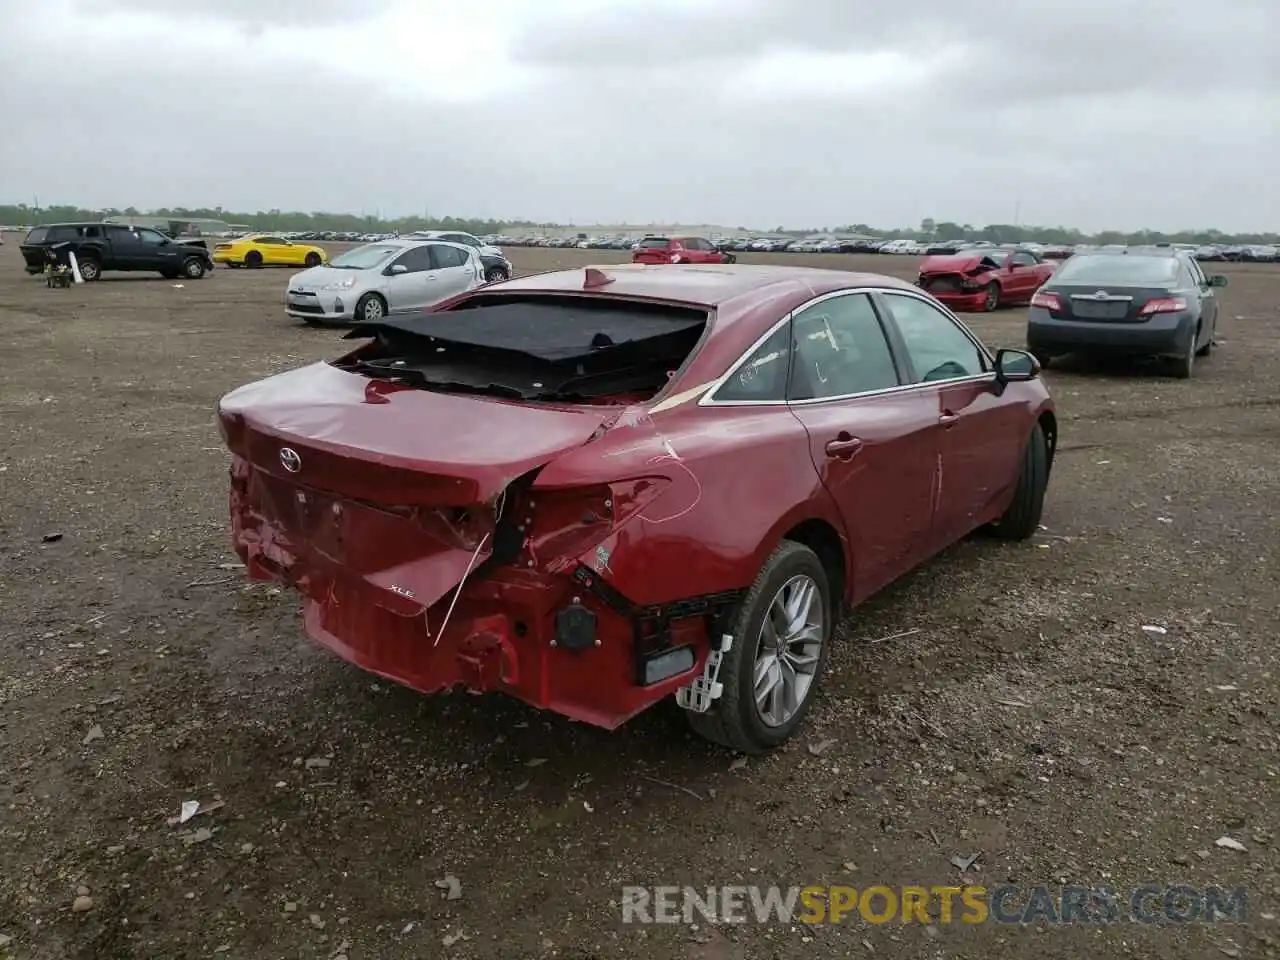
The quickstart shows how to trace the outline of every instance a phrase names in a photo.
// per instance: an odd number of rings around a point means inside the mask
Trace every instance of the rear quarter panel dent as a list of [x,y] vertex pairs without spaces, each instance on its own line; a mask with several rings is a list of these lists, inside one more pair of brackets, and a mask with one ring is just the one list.
[[[637,604],[650,605],[749,586],[785,532],[806,519],[824,519],[844,535],[837,513],[812,464],[808,435],[786,408],[713,408],[685,407],[651,419],[635,427],[615,428],[597,441],[558,458],[539,475],[539,485],[593,484],[661,474],[671,480],[668,489],[642,512],[625,523],[609,541],[606,576],[612,585]],[[581,560],[591,566],[597,558],[595,552]]]

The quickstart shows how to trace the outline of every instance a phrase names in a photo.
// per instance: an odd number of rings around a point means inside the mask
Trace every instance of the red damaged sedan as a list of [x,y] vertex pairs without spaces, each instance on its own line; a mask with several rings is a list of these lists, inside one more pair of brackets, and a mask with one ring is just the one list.
[[961,322],[918,289],[890,277],[807,268],[719,265],[671,269],[628,265],[538,275],[480,288],[425,312],[361,324],[348,337],[364,340],[345,356],[254,382],[222,398],[218,421],[232,455],[230,507],[235,546],[253,578],[293,585],[305,599],[305,629],[315,641],[357,666],[425,693],[463,685],[474,691],[503,691],[536,706],[609,729],[672,694],[702,735],[743,752],[765,751],[790,737],[815,698],[840,617],[896,578],[980,526],[1009,538],[1027,538],[1037,529],[1057,438],[1056,415],[1034,358],[1018,350],[988,351]]
[[1001,307],[1029,303],[1037,290],[1051,278],[1057,266],[1031,250],[980,247],[958,251],[954,254],[927,256],[920,265],[917,284],[952,310],[966,312],[993,311]]

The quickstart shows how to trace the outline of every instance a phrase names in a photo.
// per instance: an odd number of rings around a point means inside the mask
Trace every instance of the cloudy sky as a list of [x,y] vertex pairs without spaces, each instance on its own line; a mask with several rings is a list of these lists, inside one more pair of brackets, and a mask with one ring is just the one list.
[[[185,0],[0,0],[0,202],[76,203],[91,206],[219,205],[232,210],[289,209],[467,215],[583,223],[656,221],[750,226],[913,225],[923,219],[1131,228],[1276,229],[1280,202],[1280,0],[1076,0],[1072,3],[811,0]],[[59,96],[61,111],[41,109]]]

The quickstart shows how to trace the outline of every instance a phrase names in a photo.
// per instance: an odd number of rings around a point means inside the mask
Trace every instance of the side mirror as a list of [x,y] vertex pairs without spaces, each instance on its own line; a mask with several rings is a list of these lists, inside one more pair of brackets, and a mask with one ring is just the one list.
[[1023,382],[1032,380],[1039,376],[1041,366],[1033,355],[1025,351],[1013,349],[999,349],[996,355],[995,364],[996,381],[1002,385],[1011,382]]
[[1222,288],[1228,286],[1228,278],[1224,275],[1214,275],[1209,278],[1209,286],[1216,288]]
[[394,264],[387,268],[386,274],[390,276],[402,275],[408,273],[408,268],[403,264]]

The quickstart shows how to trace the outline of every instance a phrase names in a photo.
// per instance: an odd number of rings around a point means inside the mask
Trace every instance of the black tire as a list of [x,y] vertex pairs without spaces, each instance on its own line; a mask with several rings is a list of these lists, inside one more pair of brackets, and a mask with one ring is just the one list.
[[255,250],[251,250],[245,255],[244,262],[244,266],[248,268],[254,269],[262,267],[263,263],[263,258],[261,253]]
[[204,262],[200,257],[192,256],[184,260],[182,266],[182,274],[185,278],[194,280],[203,278],[206,271],[206,267]]
[[502,282],[510,278],[508,271],[501,267],[495,266],[485,270],[485,283],[491,283]]
[[1038,529],[1042,513],[1049,472],[1049,460],[1047,440],[1041,425],[1037,423],[1034,427],[1025,450],[1016,488],[1012,502],[1005,512],[992,527],[992,532],[1001,538],[1023,540],[1032,536]]
[[83,258],[77,258],[78,265],[81,277],[85,282],[94,282],[101,278],[101,266],[98,260],[90,255]]
[[387,305],[385,301],[379,294],[370,292],[362,296],[356,305],[353,314],[353,319],[357,322],[375,322],[387,316]]
[[986,289],[986,296],[983,307],[985,312],[993,312],[999,309],[1001,301],[1001,289],[999,283],[993,281],[989,283]]
[[1212,352],[1215,346],[1216,325],[1211,329],[1208,337],[1205,343],[1196,353],[1196,357],[1208,357]]
[[1173,376],[1178,379],[1188,379],[1193,376],[1196,356],[1200,354],[1196,344],[1198,336],[1198,332],[1191,337],[1183,355],[1171,361],[1170,370]]
[[[686,713],[692,729],[704,738],[742,753],[757,754],[766,752],[784,743],[801,724],[819,689],[830,651],[835,625],[835,610],[825,569],[816,554],[806,546],[792,541],[783,541],[767,560],[736,613],[732,629],[733,645],[724,655],[718,676],[724,691],[707,713]],[[799,574],[808,575],[818,586],[824,614],[824,634],[820,654],[804,700],[790,719],[776,727],[767,726],[759,716],[754,697],[754,665],[763,620],[776,594],[790,579]]]
[[319,253],[313,251],[308,253],[307,253],[304,259],[304,265],[308,268],[312,268],[320,266],[322,264],[323,260]]
[[735,264],[737,260],[736,256],[732,254],[723,254],[723,262],[729,264]]

